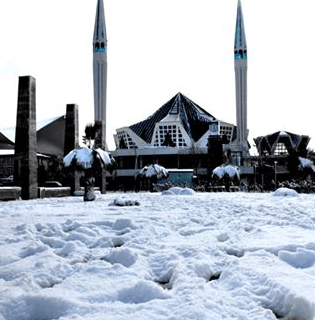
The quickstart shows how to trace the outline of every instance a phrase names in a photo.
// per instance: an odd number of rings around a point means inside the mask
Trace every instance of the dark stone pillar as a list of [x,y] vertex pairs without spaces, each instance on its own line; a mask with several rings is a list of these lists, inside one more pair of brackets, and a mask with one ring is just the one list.
[[[64,155],[67,155],[71,150],[79,148],[79,126],[78,109],[78,105],[74,104],[67,104],[66,111],[65,135],[64,146]],[[74,170],[68,183],[71,189],[71,194],[80,189],[80,176],[78,172]]]
[[21,195],[22,199],[32,199],[37,198],[38,192],[37,172],[38,168],[37,151],[36,122],[36,79],[30,76],[19,77],[17,116],[15,142],[15,154],[14,177],[15,182],[22,186]]
[[208,141],[208,173],[209,177],[211,177],[212,171],[218,166],[222,165],[223,163],[223,149],[222,144],[223,146],[222,138],[219,136],[209,136]]
[[71,150],[79,148],[79,126],[78,109],[78,105],[74,104],[67,104],[66,109],[66,123],[65,134],[64,151],[64,155],[67,155]]

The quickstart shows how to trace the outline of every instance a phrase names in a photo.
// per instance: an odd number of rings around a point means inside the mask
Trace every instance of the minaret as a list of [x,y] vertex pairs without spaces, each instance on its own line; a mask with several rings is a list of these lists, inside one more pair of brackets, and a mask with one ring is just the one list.
[[102,131],[102,141],[101,146],[103,149],[107,149],[106,138],[106,103],[107,81],[107,39],[105,21],[104,9],[103,0],[97,0],[97,5],[95,23],[93,41],[93,67],[94,89],[94,115],[95,123],[101,123]]
[[245,33],[244,25],[241,2],[242,1],[238,0],[236,27],[235,35],[234,54],[235,77],[236,91],[236,109],[237,131],[237,142],[243,154],[248,151],[247,138],[247,49]]

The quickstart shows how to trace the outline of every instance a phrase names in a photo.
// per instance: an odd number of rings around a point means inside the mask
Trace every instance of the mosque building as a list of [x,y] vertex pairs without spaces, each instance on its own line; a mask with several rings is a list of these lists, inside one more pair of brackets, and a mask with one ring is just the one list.
[[[241,2],[238,0],[234,49],[236,97],[236,115],[237,125],[225,122],[224,120],[218,119],[203,108],[180,92],[173,97],[148,118],[135,124],[117,129],[114,136],[116,148],[112,155],[118,160],[119,166],[117,176],[133,176],[135,171],[143,166],[152,163],[158,163],[168,168],[194,169],[197,175],[208,175],[209,169],[220,163],[215,158],[214,148],[217,153],[222,153],[222,148],[229,153],[231,163],[245,168],[247,165],[246,160],[249,156],[249,151],[247,121],[247,48]],[[219,142],[222,146],[217,148]]]

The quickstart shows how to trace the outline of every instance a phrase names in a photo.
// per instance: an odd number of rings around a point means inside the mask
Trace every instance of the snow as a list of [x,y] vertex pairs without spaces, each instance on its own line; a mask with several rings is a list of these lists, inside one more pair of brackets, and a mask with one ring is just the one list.
[[297,197],[299,196],[298,192],[297,192],[294,190],[289,188],[281,187],[283,188],[279,188],[274,192],[274,196],[285,197]]
[[87,169],[91,168],[93,164],[94,160],[94,151],[98,157],[99,156],[100,159],[104,165],[109,165],[111,164],[111,160],[109,154],[105,151],[99,148],[95,149],[83,148],[79,149],[75,149],[70,152],[64,157],[63,161],[66,167],[71,165],[73,160],[76,160],[77,164],[81,166],[82,168]]
[[156,176],[157,176],[158,179],[160,179],[168,176],[168,172],[164,167],[157,164],[151,164],[153,165],[146,166],[139,171],[139,175],[144,177],[149,178]]
[[[275,197],[273,193],[193,193],[186,189],[179,188],[172,191],[174,195],[164,196],[160,193],[109,193],[105,195],[98,194],[95,202],[84,202],[82,197],[50,198],[25,201],[0,202],[0,320],[48,320],[159,319],[177,320],[188,319],[218,319],[268,320],[280,318],[288,319],[313,320],[315,316],[315,211],[315,194],[301,194],[297,197]],[[132,206],[111,205],[117,199],[122,202],[140,204]],[[190,196],[181,194],[184,189]]]
[[108,153],[108,152],[105,151],[99,148],[95,149],[95,151],[99,156],[104,165],[110,165],[111,163],[111,159]]
[[78,165],[82,166],[82,168],[87,169],[91,168],[93,163],[93,150],[88,148],[80,148],[82,149],[77,149],[73,150],[68,154],[64,157],[64,162],[65,166],[70,166],[72,162],[74,159],[76,160]]
[[303,168],[310,167],[314,164],[313,163],[311,160],[307,158],[299,157],[299,159],[300,163]]
[[188,188],[174,187],[169,188],[169,189],[162,192],[162,195],[195,195],[195,191],[192,189]]
[[216,167],[213,171],[213,175],[219,177],[217,178],[221,179],[225,176],[223,175],[227,175],[231,178],[237,177],[239,180],[240,176],[240,171],[238,167],[230,165],[225,165],[227,166],[222,166]]

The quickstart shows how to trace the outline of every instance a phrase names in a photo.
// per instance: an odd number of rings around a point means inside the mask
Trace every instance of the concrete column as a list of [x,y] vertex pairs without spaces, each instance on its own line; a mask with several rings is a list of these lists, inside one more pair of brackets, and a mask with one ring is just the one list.
[[79,148],[79,124],[78,109],[78,105],[74,104],[67,104],[66,109],[66,120],[64,148],[64,155],[67,155],[71,150]]
[[[79,124],[78,109],[78,105],[74,104],[67,104],[66,109],[66,120],[65,127],[64,150],[64,155],[67,155],[71,150],[79,148]],[[80,189],[80,174],[74,170],[71,178],[68,183],[71,189],[71,194]]]
[[15,154],[14,177],[15,182],[21,186],[21,195],[22,199],[32,199],[37,198],[38,192],[37,169],[38,171],[37,148],[36,125],[36,79],[30,76],[19,77],[18,98],[16,129],[15,142]]

